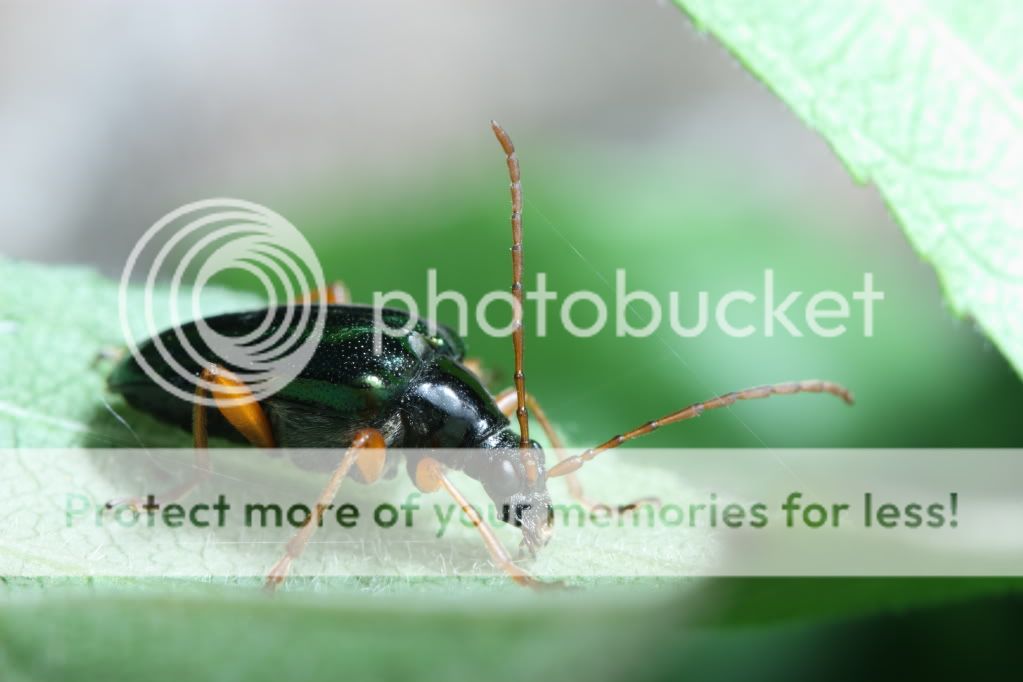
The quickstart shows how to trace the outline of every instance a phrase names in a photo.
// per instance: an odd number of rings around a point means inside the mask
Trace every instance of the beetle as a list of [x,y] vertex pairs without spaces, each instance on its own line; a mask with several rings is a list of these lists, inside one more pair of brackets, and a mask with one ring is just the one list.
[[[310,360],[291,382],[270,396],[238,403],[227,400],[247,391],[239,369],[222,360],[203,366],[181,347],[180,333],[198,350],[201,358],[212,357],[194,322],[160,333],[157,338],[199,383],[170,369],[151,339],[140,345],[137,353],[168,382],[213,401],[215,408],[171,396],[144,372],[133,354],[123,358],[108,377],[108,387],[135,408],[192,431],[197,459],[194,476],[145,507],[149,510],[187,494],[209,474],[208,434],[265,447],[325,449],[327,453],[346,447],[341,459],[292,455],[298,467],[333,473],[316,502],[318,511],[329,507],[346,477],[366,484],[397,473],[400,462],[394,448],[402,448],[408,474],[421,491],[446,490],[477,528],[494,562],[517,583],[533,587],[545,585],[515,563],[484,520],[453,483],[450,472],[461,472],[480,483],[500,512],[500,520],[521,528],[524,548],[533,554],[547,542],[552,532],[552,508],[547,481],[566,476],[571,495],[591,510],[597,505],[586,497],[574,473],[601,453],[668,425],[744,400],[804,392],[830,393],[852,404],[852,394],[838,383],[814,380],[769,385],[728,393],[676,410],[572,456],[564,457],[558,437],[536,399],[526,391],[524,374],[522,196],[519,161],[509,135],[493,120],[490,125],[502,148],[510,178],[512,245],[512,296],[518,301],[513,318],[514,387],[492,396],[466,358],[464,342],[452,329],[412,317],[406,311],[352,305],[343,285],[336,284],[307,298],[322,297],[327,304],[324,331]],[[206,318],[203,323],[215,332],[232,337],[252,333],[270,317],[270,332],[295,322],[282,305],[276,309],[225,314]],[[270,589],[283,581],[318,525],[310,514],[266,577]],[[547,435],[560,460],[548,467],[542,447],[528,435],[530,411]],[[379,336],[374,314],[402,334]],[[127,503],[140,508],[141,498],[111,501],[108,506]],[[621,513],[653,500],[647,499],[617,508]]]

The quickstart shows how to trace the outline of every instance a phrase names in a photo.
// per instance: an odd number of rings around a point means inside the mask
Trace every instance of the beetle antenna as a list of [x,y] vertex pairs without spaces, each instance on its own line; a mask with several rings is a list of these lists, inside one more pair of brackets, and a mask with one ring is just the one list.
[[[529,447],[528,415],[526,400],[524,368],[523,293],[522,277],[523,273],[522,243],[523,239],[522,220],[522,197],[520,169],[514,146],[506,131],[496,121],[491,120],[491,127],[504,151],[510,179],[512,244],[511,251],[513,276],[511,290],[515,303],[513,314],[514,378],[517,400],[517,408],[516,413],[520,429],[520,448],[525,449]],[[535,461],[530,457],[527,461],[527,473],[534,481],[536,476]]]
[[728,393],[707,401],[696,403],[635,428],[623,434],[617,435],[601,444],[589,449],[578,455],[564,459],[549,470],[548,479],[572,473],[603,452],[650,433],[662,426],[700,416],[703,412],[729,406],[739,400],[748,400],[765,398],[775,395],[789,395],[799,393],[827,393],[839,397],[849,405],[853,405],[853,397],[850,391],[843,386],[832,382],[817,380],[807,380],[756,387]]

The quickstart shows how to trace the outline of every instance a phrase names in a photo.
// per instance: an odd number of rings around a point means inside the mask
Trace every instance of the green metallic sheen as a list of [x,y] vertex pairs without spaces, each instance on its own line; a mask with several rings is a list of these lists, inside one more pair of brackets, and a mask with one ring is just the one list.
[[[376,332],[373,307],[332,305],[326,308],[326,319],[321,338],[312,357],[296,378],[270,399],[315,407],[328,408],[342,418],[370,420],[379,406],[389,403],[405,390],[422,368],[424,359],[448,358],[458,363],[465,355],[464,342],[449,328],[439,324],[432,335],[426,321],[418,320],[410,332],[397,337],[381,334],[382,353],[372,352]],[[129,403],[164,420],[188,429],[191,423],[191,403],[169,396],[148,376],[130,354],[116,366],[107,381],[111,389],[124,395]],[[202,358],[213,360],[244,378],[244,369],[216,356],[203,341],[195,324],[190,322],[178,328],[166,330],[156,337],[188,374],[198,377],[202,367],[188,355],[178,335],[184,336]],[[213,331],[226,336],[239,336],[254,331],[269,314],[264,310],[224,314],[203,320]],[[170,366],[151,338],[139,346],[139,353],[162,378],[183,391],[191,393],[195,387]],[[390,329],[401,328],[410,318],[405,311],[386,309],[380,314]],[[287,312],[286,306],[272,311],[273,319],[264,336],[270,336],[282,326]],[[210,426],[215,435],[237,436],[229,430],[222,429],[215,417]],[[295,337],[302,340],[311,331],[307,329]],[[296,318],[289,325],[294,334]]]

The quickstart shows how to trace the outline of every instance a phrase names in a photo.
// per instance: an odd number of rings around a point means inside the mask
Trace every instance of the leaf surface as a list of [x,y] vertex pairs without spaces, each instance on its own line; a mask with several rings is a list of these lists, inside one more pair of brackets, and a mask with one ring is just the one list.
[[1019,372],[1023,374],[1023,40],[1023,4],[1009,0],[962,2],[954,0],[830,0],[745,2],[741,0],[675,0],[698,27],[714,35],[805,122],[824,137],[858,180],[875,184],[918,252],[934,265],[951,306],[961,314],[972,316]]

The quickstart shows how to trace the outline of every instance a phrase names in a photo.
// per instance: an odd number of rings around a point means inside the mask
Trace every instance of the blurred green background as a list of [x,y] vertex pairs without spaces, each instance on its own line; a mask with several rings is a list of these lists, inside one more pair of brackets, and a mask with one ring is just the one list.
[[[761,295],[764,269],[774,269],[778,300],[790,291],[805,292],[789,316],[805,334],[798,339],[779,329],[771,339],[763,336],[762,307],[735,305],[729,315],[733,325],[756,324],[759,331],[748,338],[730,338],[711,324],[707,333],[691,340],[678,337],[665,320],[651,338],[617,338],[610,323],[594,338],[574,338],[548,313],[548,336],[537,338],[533,303],[526,303],[527,382],[572,444],[584,446],[688,403],[741,387],[802,378],[829,378],[853,388],[858,402],[853,410],[825,398],[797,397],[747,404],[651,435],[644,446],[827,447],[1011,447],[1023,443],[1018,425],[1023,387],[1005,361],[969,320],[956,319],[946,307],[933,270],[916,256],[893,225],[863,225],[810,195],[784,203],[744,181],[742,168],[715,168],[656,149],[639,159],[579,149],[539,135],[516,138],[524,173],[527,290],[536,272],[547,273],[548,288],[560,293],[554,311],[571,291],[592,290],[613,305],[615,269],[625,269],[629,290],[649,290],[667,307],[669,292],[679,291],[684,322],[694,320],[697,292],[709,291],[712,304],[727,292],[742,288]],[[485,126],[465,132],[474,142],[473,155],[443,163],[413,183],[384,187],[339,205],[329,197],[301,197],[285,212],[305,227],[328,276],[346,280],[357,301],[370,302],[374,291],[407,290],[425,311],[428,267],[437,269],[439,288],[463,292],[472,305],[488,291],[507,288],[510,278],[508,204],[503,158]],[[869,271],[886,298],[877,304],[874,337],[862,334],[863,317],[856,303],[845,335],[823,339],[808,332],[799,307],[817,291],[836,290],[850,297]],[[511,383],[511,340],[491,337],[476,329],[470,313],[469,352],[499,374],[496,389]],[[453,304],[441,304],[439,321],[455,325],[458,313]],[[577,307],[575,320],[582,326],[594,320],[587,305]],[[629,322],[641,327],[650,313],[639,303]],[[502,324],[501,307],[494,305],[493,324]]]

